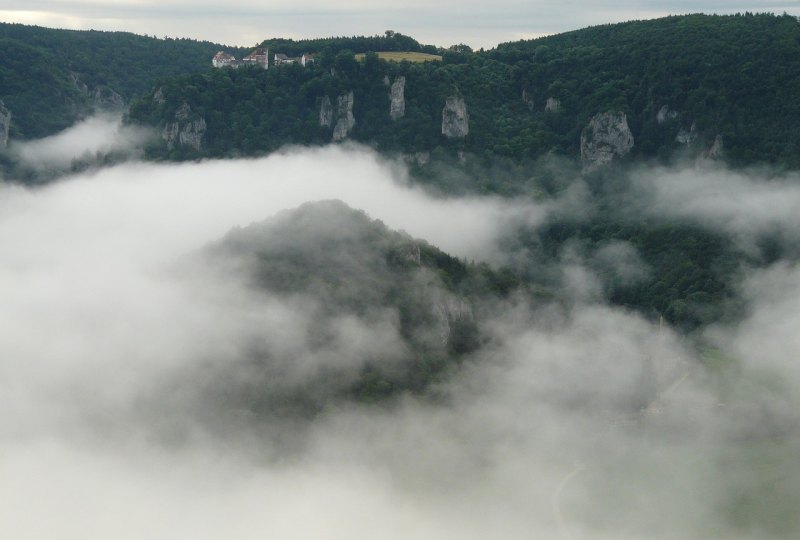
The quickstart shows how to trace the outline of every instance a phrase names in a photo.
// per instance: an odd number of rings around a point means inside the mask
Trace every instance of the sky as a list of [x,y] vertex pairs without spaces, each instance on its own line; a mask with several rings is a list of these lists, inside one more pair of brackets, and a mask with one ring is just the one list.
[[272,37],[300,38],[380,34],[389,29],[411,36],[423,43],[446,47],[463,42],[475,48],[491,48],[499,43],[573,30],[592,25],[686,13],[784,12],[800,16],[800,0],[729,1],[601,0],[591,2],[571,0],[502,0],[475,2],[404,0],[345,0],[333,3],[321,0],[238,0],[234,3],[209,0],[114,0],[4,0],[0,9],[0,20],[59,28],[125,31],[162,37],[184,37],[212,41],[233,46],[250,46]]

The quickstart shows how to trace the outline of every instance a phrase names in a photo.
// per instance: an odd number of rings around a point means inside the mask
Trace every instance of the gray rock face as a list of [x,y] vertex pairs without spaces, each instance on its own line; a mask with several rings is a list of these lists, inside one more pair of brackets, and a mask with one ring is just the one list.
[[397,250],[397,254],[400,259],[411,262],[417,266],[421,266],[421,253],[420,246],[417,244],[412,242],[403,246]]
[[423,166],[428,164],[430,160],[430,152],[418,152],[411,154],[404,154],[403,158],[406,162],[411,164],[415,164],[419,166]]
[[77,73],[70,72],[70,77],[75,88],[84,96],[89,96],[89,89],[87,85],[81,81]]
[[545,112],[558,112],[561,108],[560,100],[553,97],[548,97],[545,106]]
[[166,102],[166,98],[164,94],[164,90],[163,87],[159,87],[156,91],[153,96],[153,101],[157,104],[161,105],[165,103]]
[[446,99],[442,114],[442,134],[449,138],[464,138],[469,132],[469,119],[466,105],[462,97],[451,96]]
[[697,137],[696,128],[696,123],[692,123],[692,124],[689,130],[684,129],[686,128],[681,128],[676,136],[675,141],[682,145],[689,146],[695,141]]
[[92,100],[97,108],[105,110],[120,110],[125,108],[125,101],[119,93],[106,86],[101,86],[96,88],[92,96]]
[[352,91],[337,98],[336,123],[334,127],[333,136],[333,141],[341,141],[348,137],[355,124],[355,119],[353,114],[354,95]]
[[404,76],[400,76],[395,79],[390,88],[389,98],[390,100],[390,116],[393,121],[403,117],[405,114],[405,108],[404,89],[406,80]]
[[353,113],[354,95],[352,91],[338,96],[335,109],[329,96],[323,96],[320,104],[319,123],[320,127],[333,127],[332,141],[340,141],[347,138],[355,125],[355,119]]
[[522,98],[523,102],[527,105],[530,110],[534,110],[534,101],[533,97],[530,92],[526,89],[522,89]]
[[678,116],[677,111],[671,110],[668,105],[663,105],[657,113],[656,118],[658,124],[662,124],[668,121],[673,120]]
[[166,125],[162,133],[162,138],[166,141],[168,149],[172,150],[176,145],[193,147],[196,150],[200,150],[202,146],[202,140],[207,128],[204,118],[194,115],[193,114],[189,105],[185,102],[176,112],[175,117],[175,121]]
[[613,160],[627,155],[630,151],[634,144],[634,139],[627,122],[626,116],[623,112],[609,111],[595,115],[581,133],[581,158],[585,169],[592,169],[609,163]]
[[330,99],[327,95],[323,97],[320,107],[319,120],[319,125],[322,127],[331,127],[333,124],[333,109],[332,104]]
[[450,342],[452,334],[453,326],[461,322],[474,320],[471,306],[461,299],[453,296],[447,296],[435,299],[433,307],[433,312],[437,320],[440,339],[443,346],[447,346]]
[[708,159],[717,160],[723,158],[724,146],[723,139],[722,135],[717,134],[712,145],[712,146],[703,153],[703,157]]
[[6,148],[8,143],[9,132],[11,120],[11,112],[4,104],[2,100],[0,100],[0,149]]

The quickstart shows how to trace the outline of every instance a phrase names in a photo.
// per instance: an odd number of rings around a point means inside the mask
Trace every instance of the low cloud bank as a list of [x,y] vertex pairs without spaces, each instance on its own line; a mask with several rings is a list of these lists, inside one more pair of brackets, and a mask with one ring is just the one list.
[[[265,159],[170,165],[125,164],[32,190],[0,185],[0,435],[5,453],[0,499],[9,518],[0,521],[0,536],[12,538],[382,538],[578,538],[790,537],[800,529],[793,502],[800,491],[800,475],[791,457],[798,452],[795,363],[800,347],[790,333],[798,308],[790,295],[776,301],[776,290],[800,291],[800,274],[791,266],[777,267],[746,285],[756,308],[738,328],[717,328],[708,337],[742,359],[762,356],[765,332],[775,343],[763,368],[793,385],[773,392],[768,403],[743,391],[739,379],[718,381],[702,364],[686,339],[635,314],[603,305],[592,284],[569,306],[535,305],[513,298],[498,305],[486,323],[487,343],[428,396],[406,398],[385,407],[338,403],[311,418],[261,422],[223,392],[204,402],[218,372],[228,380],[249,380],[254,374],[242,359],[255,342],[294,362],[289,384],[300,386],[320,368],[399,347],[396,322],[388,312],[373,318],[341,317],[330,339],[337,346],[314,356],[313,299],[288,299],[251,291],[242,276],[207,273],[185,257],[229,231],[310,200],[335,198],[460,257],[502,262],[498,239],[521,224],[535,226],[565,207],[564,199],[537,204],[488,198],[433,199],[407,183],[403,170],[360,148],[333,147],[285,152]],[[564,256],[563,271],[590,285],[594,279],[581,261],[588,258],[620,280],[639,280],[646,271],[629,244],[612,243],[589,254]],[[751,379],[749,359],[743,367],[746,382]]]
[[118,115],[103,114],[90,117],[59,133],[45,138],[26,142],[16,142],[11,145],[10,152],[23,166],[31,168],[36,171],[68,170],[74,164],[81,161],[91,164],[99,157],[113,153],[126,157],[134,156],[152,134],[148,129],[134,126],[123,126]]
[[768,235],[779,235],[794,242],[800,240],[797,232],[800,228],[800,176],[796,173],[776,174],[768,170],[733,171],[719,166],[709,167],[684,167],[677,169],[660,168],[636,171],[632,174],[634,187],[633,195],[635,207],[647,216],[681,220],[697,223],[731,236],[747,251],[756,250],[758,240]]

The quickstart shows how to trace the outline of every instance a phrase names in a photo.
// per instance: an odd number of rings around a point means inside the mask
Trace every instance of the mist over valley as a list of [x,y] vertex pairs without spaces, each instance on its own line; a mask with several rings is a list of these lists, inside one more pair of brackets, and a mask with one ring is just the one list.
[[[749,145],[737,88],[713,73],[727,59],[673,80],[698,83],[668,106],[645,85],[671,79],[656,69],[588,93],[563,78],[544,90],[537,81],[570,63],[577,78],[592,61],[620,61],[649,30],[714,27],[724,43],[732,28],[771,29],[783,48],[797,47],[792,16],[684,17],[595,28],[476,52],[453,46],[437,65],[351,59],[361,44],[417,43],[404,35],[263,43],[291,52],[322,44],[332,65],[213,68],[164,76],[147,88],[126,87],[123,71],[94,66],[78,79],[92,82],[59,122],[41,122],[25,109],[28,89],[0,90],[12,123],[0,159],[0,494],[3,538],[563,538],[576,539],[795,538],[800,532],[800,363],[800,238],[796,232],[800,199],[794,136],[773,122],[770,134]],[[114,84],[127,109],[101,106],[92,89]],[[38,29],[8,25],[5,40],[20,40]],[[70,37],[50,30],[27,48]],[[478,91],[480,76],[489,77],[494,100]],[[173,43],[172,47],[218,48],[214,44]],[[727,90],[724,97],[698,96],[710,88]],[[398,96],[403,94],[405,117],[396,117]],[[559,106],[544,99],[560,89]],[[324,123],[327,96],[333,121]]]

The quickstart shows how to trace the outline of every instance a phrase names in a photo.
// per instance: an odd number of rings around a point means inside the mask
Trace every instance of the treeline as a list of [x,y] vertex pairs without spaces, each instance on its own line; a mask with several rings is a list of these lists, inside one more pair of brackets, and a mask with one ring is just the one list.
[[[126,101],[150,92],[157,80],[190,73],[208,71],[212,57],[222,46],[210,42],[187,39],[156,38],[121,32],[59,30],[19,24],[0,24],[0,98],[12,112],[11,139],[26,139],[46,136],[67,127],[92,110],[94,92],[100,88],[113,90]],[[232,49],[240,55],[245,49]]]
[[[746,13],[729,16],[690,15],[599,26],[534,40],[503,44],[486,56],[514,66],[518,84],[532,96],[535,105],[540,108],[550,96],[559,99],[568,124],[582,125],[595,111],[612,108],[625,111],[636,139],[635,154],[648,156],[663,156],[672,150],[676,130],[696,128],[699,139],[707,142],[717,134],[723,135],[729,163],[741,164],[765,161],[784,164],[794,168],[800,166],[800,134],[791,126],[800,113],[800,25],[796,17]],[[659,124],[658,111],[665,106],[676,115]]]
[[305,53],[320,54],[330,54],[335,55],[338,51],[348,50],[354,53],[361,53],[383,51],[401,51],[424,52],[436,54],[438,50],[434,45],[422,45],[411,37],[392,31],[386,31],[385,35],[366,36],[336,37],[296,40],[281,38],[273,38],[263,41],[260,46],[269,48],[271,53],[283,53],[290,57],[299,56]]
[[[596,113],[609,110],[624,111],[635,140],[631,158],[668,160],[677,155],[700,155],[719,135],[724,143],[725,158],[734,165],[765,162],[800,167],[800,135],[792,120],[800,117],[800,25],[794,17],[769,15],[723,16],[692,15],[595,27],[531,41],[505,44],[484,53],[472,53],[467,47],[446,52],[443,62],[419,64],[386,62],[368,54],[364,63],[352,60],[354,50],[371,47],[369,38],[330,40],[329,44],[348,48],[324,55],[311,69],[288,66],[265,73],[252,71],[209,73],[164,81],[166,103],[155,107],[150,97],[138,102],[131,112],[131,121],[163,125],[171,120],[176,108],[185,102],[208,122],[207,143],[199,152],[154,150],[153,157],[174,159],[264,153],[288,143],[318,144],[330,141],[330,134],[318,126],[320,101],[353,91],[356,124],[349,138],[376,146],[382,151],[448,153],[463,151],[486,158],[505,157],[520,161],[554,153],[578,157],[581,131]],[[448,95],[463,97],[469,113],[469,133],[464,139],[448,139],[441,134],[442,107]],[[405,76],[405,117],[391,121],[386,82],[392,82]]]

